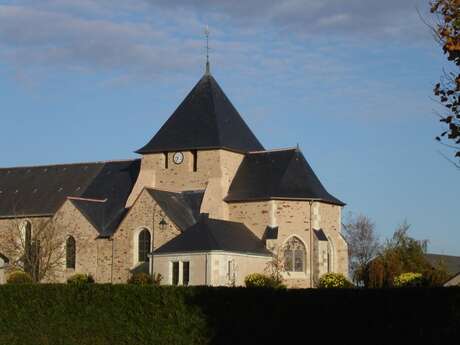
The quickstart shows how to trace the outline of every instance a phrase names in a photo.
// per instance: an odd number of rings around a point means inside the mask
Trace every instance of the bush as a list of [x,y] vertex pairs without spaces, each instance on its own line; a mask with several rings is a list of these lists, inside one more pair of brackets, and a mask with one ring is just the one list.
[[343,274],[337,273],[327,273],[320,277],[319,283],[318,286],[320,288],[353,288],[354,286]]
[[10,273],[7,280],[7,284],[31,284],[33,283],[33,279],[32,278],[28,273],[21,271],[17,271]]
[[68,284],[82,285],[87,284],[91,284],[95,282],[93,277],[91,275],[85,274],[74,274],[74,275],[68,278],[67,281]]
[[408,273],[403,273],[399,275],[394,278],[394,286],[397,287],[420,287],[425,282],[421,273],[407,272]]
[[251,288],[257,287],[260,288],[274,288],[276,289],[281,288],[285,288],[285,285],[280,281],[272,277],[263,274],[257,273],[252,273],[245,277],[245,286]]
[[161,274],[154,274],[154,276],[148,275],[150,274],[139,272],[141,273],[134,273],[128,280],[128,284],[143,285],[152,285],[159,286],[163,278]]
[[[106,345],[151,344],[203,345],[268,344],[270,340],[282,337],[284,343],[305,343],[306,324],[316,334],[324,334],[327,344],[343,343],[364,344],[454,344],[460,335],[460,288],[374,289],[265,289],[210,287],[161,287],[114,284],[89,284],[82,288],[69,284],[31,284],[27,285],[0,285],[0,344],[15,345]],[[357,319],[363,324],[359,331],[359,337],[349,332],[357,326]]]

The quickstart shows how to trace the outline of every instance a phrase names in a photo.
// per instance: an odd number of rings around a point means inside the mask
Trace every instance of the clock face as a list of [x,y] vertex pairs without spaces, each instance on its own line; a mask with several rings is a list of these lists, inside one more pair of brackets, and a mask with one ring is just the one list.
[[181,152],[176,152],[173,156],[173,160],[175,164],[181,164],[183,162],[184,158],[183,153]]

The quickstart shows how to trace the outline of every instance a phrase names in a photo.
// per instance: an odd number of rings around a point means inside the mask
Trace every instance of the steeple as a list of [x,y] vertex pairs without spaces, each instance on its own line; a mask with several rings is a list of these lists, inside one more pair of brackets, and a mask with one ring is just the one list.
[[264,149],[256,137],[222,90],[211,74],[205,74],[186,97],[176,110],[155,135],[147,144],[136,152],[142,154],[160,152],[201,149],[225,149],[245,153],[249,151],[256,151]]
[[210,74],[210,70],[209,53],[209,35],[210,33],[209,28],[207,25],[205,29],[206,43],[206,64],[205,75],[209,75]]

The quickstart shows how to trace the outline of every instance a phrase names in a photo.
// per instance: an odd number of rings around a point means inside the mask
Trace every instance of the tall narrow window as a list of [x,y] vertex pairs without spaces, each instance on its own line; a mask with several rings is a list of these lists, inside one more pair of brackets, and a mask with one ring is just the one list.
[[32,239],[32,226],[30,222],[26,221],[22,224],[21,232],[22,232],[23,239],[24,258],[23,256],[24,271],[32,275],[33,273]]
[[75,269],[76,265],[76,242],[74,238],[75,237],[69,236],[66,242],[66,268],[71,269]]
[[168,153],[166,152],[163,153],[164,163],[164,168],[167,169],[168,169]]
[[172,285],[178,285],[179,281],[179,262],[173,262],[172,265]]
[[305,247],[301,240],[296,237],[291,237],[293,238],[289,239],[283,247],[284,269],[288,272],[301,272],[305,271],[305,264],[306,252]]
[[183,285],[187,286],[189,284],[190,276],[190,262],[188,261],[186,261],[182,263],[183,265]]
[[139,234],[138,239],[138,261],[141,262],[147,262],[148,260],[148,255],[150,251],[151,245],[151,237],[150,233],[147,229],[143,229]]
[[197,150],[192,150],[193,164],[193,172],[196,172],[197,170],[198,163],[197,160],[198,159]]

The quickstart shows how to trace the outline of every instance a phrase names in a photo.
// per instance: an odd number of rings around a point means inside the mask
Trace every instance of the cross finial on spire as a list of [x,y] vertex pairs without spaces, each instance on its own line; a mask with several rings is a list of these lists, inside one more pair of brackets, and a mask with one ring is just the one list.
[[209,33],[210,35],[209,27],[207,24],[205,28],[206,44],[206,74],[210,74],[210,70],[209,55]]

